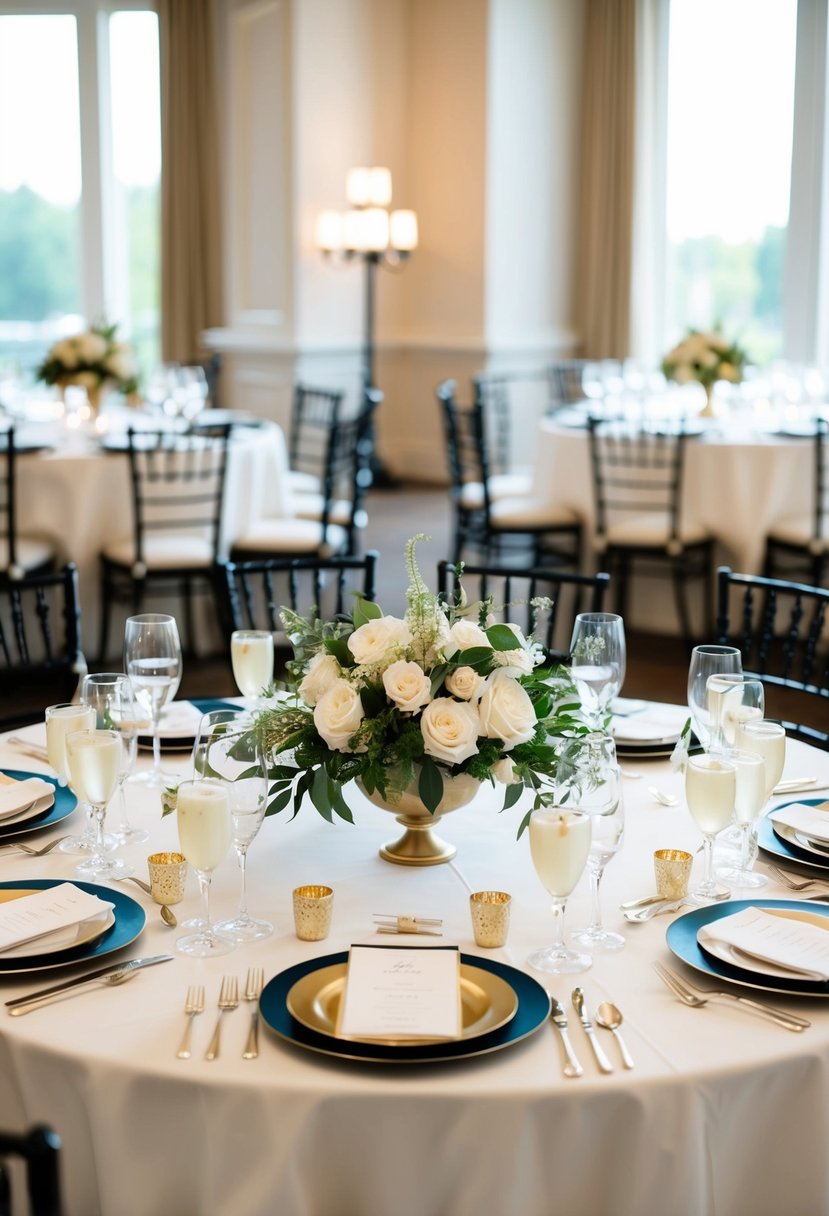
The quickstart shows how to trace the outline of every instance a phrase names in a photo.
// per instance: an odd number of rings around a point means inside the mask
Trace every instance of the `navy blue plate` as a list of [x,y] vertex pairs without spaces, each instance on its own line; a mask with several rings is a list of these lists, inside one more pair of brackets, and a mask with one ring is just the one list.
[[54,803],[46,812],[34,818],[0,828],[0,842],[5,842],[14,837],[49,827],[68,816],[77,807],[77,800],[73,792],[66,786],[61,787],[55,779],[40,773],[29,772],[11,769],[2,769],[3,774],[17,780],[25,780],[32,777],[37,777],[53,786],[55,790]]
[[506,982],[516,994],[518,1005],[515,1015],[505,1024],[474,1038],[437,1043],[402,1045],[354,1042],[315,1031],[296,1020],[289,1012],[287,1006],[288,994],[296,982],[312,972],[334,965],[348,963],[348,952],[340,952],[294,965],[273,978],[265,987],[260,998],[260,1011],[266,1025],[279,1036],[299,1046],[346,1060],[402,1064],[452,1061],[499,1050],[520,1041],[535,1032],[546,1021],[550,1011],[550,998],[538,982],[520,970],[493,960],[461,954],[461,963],[491,972]]
[[700,928],[749,907],[804,911],[829,919],[829,905],[799,900],[750,899],[740,901],[730,900],[695,909],[675,919],[666,931],[666,941],[673,954],[695,969],[713,977],[749,987],[795,995],[829,997],[829,982],[792,979],[762,974],[747,968],[734,966],[704,951],[697,942],[697,933]]
[[24,879],[0,882],[0,890],[23,890],[30,891],[50,888],[69,881],[79,888],[113,904],[114,924],[99,937],[89,942],[66,951],[40,956],[3,960],[0,955],[0,982],[3,977],[34,971],[40,972],[98,959],[128,946],[140,935],[146,922],[146,912],[136,901],[122,892],[104,886],[71,879]]
[[809,850],[800,847],[782,838],[775,832],[773,823],[768,816],[772,810],[777,810],[790,805],[800,804],[814,806],[819,805],[824,799],[815,798],[811,799],[796,799],[773,807],[758,821],[758,843],[763,850],[776,856],[804,863],[821,870],[829,869],[829,851],[824,858]]

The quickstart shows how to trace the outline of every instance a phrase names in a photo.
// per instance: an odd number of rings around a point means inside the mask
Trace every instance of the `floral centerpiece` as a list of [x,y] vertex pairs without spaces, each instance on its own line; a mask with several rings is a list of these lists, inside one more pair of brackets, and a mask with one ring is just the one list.
[[415,550],[420,534],[407,543],[406,560],[409,576],[405,617],[386,616],[378,605],[359,597],[351,616],[325,622],[282,609],[282,618],[296,655],[289,665],[294,695],[258,713],[255,728],[272,763],[270,813],[278,813],[292,803],[295,815],[307,795],[319,813],[331,822],[334,815],[353,821],[342,787],[355,778],[370,798],[394,810],[415,794],[428,816],[444,811],[452,783],[464,776],[476,789],[484,781],[505,786],[503,810],[514,805],[525,788],[533,793],[533,803],[519,829],[519,836],[533,808],[553,803],[557,753],[552,737],[587,733],[567,669],[545,666],[543,648],[514,624],[496,623],[492,601],[446,603],[427,588],[417,567]]
[[91,405],[95,408],[100,402],[102,391],[112,388],[126,395],[136,392],[138,384],[136,367],[132,350],[129,344],[117,340],[117,325],[102,324],[82,333],[59,340],[50,349],[37,371],[37,378],[49,385],[57,385],[62,389],[70,385],[76,385],[86,389]]
[[714,384],[720,380],[736,384],[742,380],[747,357],[746,352],[735,342],[730,341],[718,331],[698,331],[692,329],[662,360],[662,370],[667,379],[680,384],[699,382],[706,391],[706,406],[703,413],[713,414],[712,399]]

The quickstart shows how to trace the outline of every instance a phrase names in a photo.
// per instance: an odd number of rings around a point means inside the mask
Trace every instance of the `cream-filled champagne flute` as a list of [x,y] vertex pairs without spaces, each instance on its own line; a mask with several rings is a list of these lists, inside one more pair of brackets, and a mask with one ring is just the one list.
[[81,702],[96,709],[96,727],[117,730],[122,740],[122,760],[119,772],[118,789],[120,817],[120,824],[113,836],[118,844],[139,843],[148,839],[148,831],[134,827],[130,824],[127,812],[125,785],[135,763],[137,748],[137,737],[139,730],[145,730],[150,726],[149,718],[142,718],[130,678],[122,673],[98,673],[85,676],[81,685]]
[[687,804],[691,815],[704,836],[704,876],[702,882],[690,893],[696,901],[702,903],[724,899],[729,896],[731,890],[717,883],[713,871],[713,844],[715,835],[730,823],[734,812],[736,796],[736,766],[723,756],[706,753],[688,758],[685,776],[685,791]]
[[737,747],[744,750],[756,752],[763,757],[765,768],[765,800],[770,798],[783,773],[786,751],[786,736],[784,727],[780,723],[767,719],[743,723],[736,732],[735,741]]
[[196,872],[202,900],[202,924],[194,932],[177,939],[177,948],[183,953],[197,957],[212,957],[225,954],[233,949],[232,941],[215,933],[210,920],[209,895],[213,871],[225,857],[231,841],[230,805],[225,783],[214,779],[203,779],[195,781],[185,781],[178,785],[176,808],[181,852]]
[[735,822],[740,835],[740,849],[739,858],[734,864],[717,867],[717,875],[733,886],[757,888],[767,884],[768,878],[752,869],[757,853],[756,824],[766,800],[766,786],[765,763],[762,756],[757,752],[733,748],[724,753],[726,757],[736,768]]
[[555,974],[575,973],[587,970],[592,964],[591,956],[566,947],[564,943],[564,918],[566,901],[583,873],[590,848],[592,830],[590,816],[578,811],[573,811],[560,807],[533,810],[530,817],[529,830],[531,855],[534,867],[544,887],[553,898],[554,938],[552,946],[535,952],[528,957],[529,964],[539,970]]
[[611,701],[619,692],[624,681],[626,662],[626,642],[622,616],[610,613],[581,613],[576,616],[570,647],[571,661],[570,673],[581,701],[583,712],[594,730],[604,730],[604,719]]
[[76,872],[80,877],[104,879],[122,877],[132,873],[132,869],[121,858],[107,857],[104,833],[104,823],[107,807],[117,787],[122,754],[122,741],[117,731],[88,729],[70,733],[66,737],[66,747],[71,783],[79,798],[91,805],[95,813],[96,829],[95,843],[90,856],[76,866]]
[[[73,731],[95,728],[96,721],[94,709],[78,703],[60,703],[46,707],[45,716],[48,761],[56,774],[59,785],[66,786],[69,781],[69,770],[66,749],[66,736]],[[83,834],[65,837],[58,847],[60,851],[68,853],[88,852],[93,848],[95,840],[95,822],[92,807],[87,805],[85,809],[86,818]],[[80,797],[75,789],[76,796]]]
[[761,680],[738,673],[718,673],[708,677],[706,684],[706,702],[709,719],[710,741],[708,750],[714,752],[735,747],[736,733],[741,724],[749,721],[763,719],[765,704],[764,689]]
[[175,781],[175,777],[162,773],[160,755],[159,722],[163,707],[173,699],[180,683],[182,671],[181,647],[177,625],[174,617],[164,614],[143,614],[126,619],[124,646],[124,665],[137,693],[146,698],[152,719],[153,765],[151,772],[134,777],[159,790]]
[[248,630],[235,630],[231,635],[231,662],[235,682],[249,709],[255,709],[259,703],[263,691],[271,685],[273,679],[274,649],[273,635],[270,631]]
[[688,702],[696,736],[702,746],[708,748],[710,741],[710,719],[707,700],[707,681],[711,675],[729,673],[742,674],[742,660],[740,652],[736,647],[713,644],[703,644],[693,648],[689,666],[687,690]]

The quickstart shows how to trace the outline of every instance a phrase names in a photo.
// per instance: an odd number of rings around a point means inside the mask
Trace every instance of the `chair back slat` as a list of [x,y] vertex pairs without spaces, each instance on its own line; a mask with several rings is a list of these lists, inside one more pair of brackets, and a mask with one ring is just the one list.
[[597,518],[597,530],[601,536],[612,527],[614,520],[635,515],[659,514],[670,520],[670,535],[675,538],[679,533],[686,434],[682,420],[650,420],[606,419],[592,416],[588,420],[591,462]]
[[[9,1171],[5,1168],[9,1159],[21,1159],[24,1163],[29,1216],[62,1216],[63,1208],[61,1193],[60,1169],[61,1140],[51,1127],[36,1125],[26,1132],[21,1134],[0,1131],[0,1212],[0,1216],[12,1216],[12,1198]],[[18,1202],[14,1210],[23,1210],[23,1205]]]
[[76,567],[70,565],[59,572],[29,575],[16,580],[0,579],[0,724],[6,727],[38,719],[47,704],[70,699],[86,666],[80,647],[80,616]]
[[330,430],[339,420],[345,395],[343,391],[332,390],[297,384],[294,389],[289,432],[289,467],[293,470],[311,474],[322,478]]

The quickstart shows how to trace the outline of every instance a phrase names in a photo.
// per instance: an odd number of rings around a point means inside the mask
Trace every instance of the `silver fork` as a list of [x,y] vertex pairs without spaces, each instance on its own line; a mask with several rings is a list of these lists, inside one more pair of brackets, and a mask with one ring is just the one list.
[[67,836],[62,836],[53,840],[46,845],[40,848],[35,848],[25,844],[16,842],[5,844],[0,847],[4,849],[19,850],[31,856],[44,856],[49,853],[59,845]]
[[738,995],[722,990],[698,990],[662,964],[654,961],[653,966],[657,974],[671,991],[684,1003],[690,1007],[701,1008],[713,1000],[725,999],[747,1007],[766,1017],[778,1025],[789,1030],[800,1032],[812,1025],[808,1020],[771,1006],[765,1005],[748,997]]
[[827,886],[824,880],[809,878],[798,880],[773,864],[768,864],[768,868],[775,877],[784,885],[793,891],[801,891],[806,890],[815,885]]
[[[258,1002],[264,983],[264,972],[262,968],[249,968],[247,975],[244,997],[247,1002]],[[252,1059],[258,1057],[258,1040],[259,1014],[258,1005],[252,1011],[248,1037],[243,1054],[243,1059]]]
[[189,1059],[191,1055],[190,1045],[192,1028],[194,1018],[204,1010],[205,1000],[205,991],[202,985],[188,987],[184,1011],[188,1019],[183,1037],[177,1053],[177,1058]]
[[214,1032],[205,1054],[205,1059],[214,1060],[219,1054],[221,1025],[223,1013],[237,1009],[239,1003],[238,986],[238,979],[234,976],[224,976],[222,981],[218,1003],[219,1013]]

